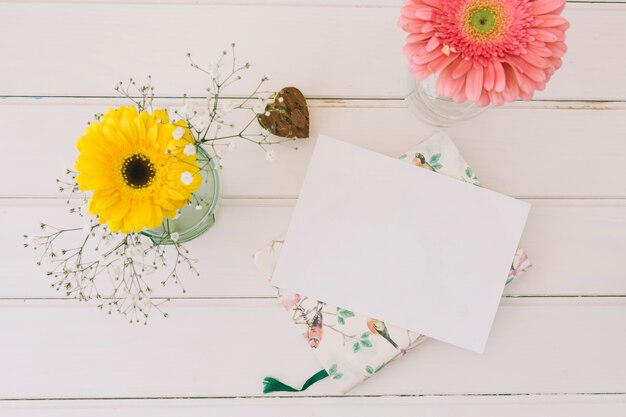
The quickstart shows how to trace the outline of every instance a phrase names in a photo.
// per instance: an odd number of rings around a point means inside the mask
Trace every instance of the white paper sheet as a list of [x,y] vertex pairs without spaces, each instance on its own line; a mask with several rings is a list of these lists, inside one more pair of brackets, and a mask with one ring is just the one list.
[[371,316],[383,321],[477,352],[483,350],[530,207],[527,203],[401,162],[395,159],[330,138],[319,136],[273,277],[276,286]]

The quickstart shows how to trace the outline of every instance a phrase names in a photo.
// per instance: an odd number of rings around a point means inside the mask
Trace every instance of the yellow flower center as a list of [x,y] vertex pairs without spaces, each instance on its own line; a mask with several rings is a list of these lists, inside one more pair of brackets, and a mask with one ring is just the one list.
[[500,37],[505,31],[508,18],[505,9],[500,1],[495,0],[478,0],[474,1],[468,1],[466,6],[462,13],[461,19],[464,31],[470,40],[477,42],[485,42],[492,41]]
[[147,156],[137,153],[126,158],[123,162],[121,169],[121,173],[125,184],[132,188],[139,189],[148,187],[152,182],[156,174],[156,170],[152,161]]

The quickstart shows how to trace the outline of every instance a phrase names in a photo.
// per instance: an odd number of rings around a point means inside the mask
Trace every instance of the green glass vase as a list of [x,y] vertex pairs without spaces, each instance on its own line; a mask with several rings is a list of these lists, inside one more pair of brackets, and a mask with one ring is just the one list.
[[175,242],[171,237],[174,232],[178,234],[176,242],[181,243],[190,241],[198,237],[208,230],[215,223],[215,212],[218,204],[220,193],[220,181],[219,172],[210,156],[202,147],[197,146],[197,161],[201,167],[200,173],[202,178],[202,183],[200,187],[193,195],[192,201],[180,210],[178,216],[173,219],[164,218],[162,225],[153,229],[145,230],[141,233],[148,237],[156,244],[174,244]]

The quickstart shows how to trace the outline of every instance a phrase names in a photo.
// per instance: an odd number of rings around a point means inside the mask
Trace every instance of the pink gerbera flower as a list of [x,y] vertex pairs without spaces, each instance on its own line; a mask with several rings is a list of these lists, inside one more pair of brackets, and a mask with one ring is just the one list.
[[471,100],[482,106],[492,103],[499,105],[518,99],[530,100],[535,90],[542,90],[551,76],[561,65],[561,58],[566,51],[565,32],[570,25],[560,14],[565,5],[565,0],[406,0],[398,24],[402,29],[409,33],[404,51],[409,60],[409,69],[419,81],[433,74],[438,74],[437,89],[438,94],[451,98],[456,102]]

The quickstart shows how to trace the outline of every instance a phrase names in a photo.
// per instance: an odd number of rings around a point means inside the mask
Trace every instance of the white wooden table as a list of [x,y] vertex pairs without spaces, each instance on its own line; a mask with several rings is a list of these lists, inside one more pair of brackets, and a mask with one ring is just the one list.
[[571,23],[564,65],[537,100],[488,110],[483,116],[448,131],[486,187],[532,202],[533,208],[522,243],[535,264],[533,271],[507,288],[485,354],[477,355],[431,340],[349,394],[341,397],[328,379],[299,395],[262,396],[261,379],[270,374],[294,385],[321,368],[275,301],[275,291],[256,273],[251,256],[256,249],[286,228],[313,144],[304,142],[298,152],[280,149],[277,162],[268,164],[256,148],[244,146],[224,158],[224,197],[215,228],[190,246],[200,258],[201,279],[187,279],[185,296],[174,288],[160,290],[158,297],[173,297],[168,320],[155,317],[148,326],[134,325],[63,297],[49,288],[43,271],[34,265],[34,254],[21,248],[21,234],[35,232],[40,219],[63,225],[73,221],[53,182],[74,159],[73,143],[92,114],[122,101],[113,97],[111,86],[117,80],[151,74],[166,105],[183,92],[200,97],[204,80],[187,67],[186,51],[207,62],[234,40],[240,57],[252,59],[258,71],[271,73],[273,89],[295,84],[308,96],[311,109],[312,135],[321,132],[394,156],[435,130],[412,116],[402,99],[406,91],[405,59],[401,52],[404,34],[395,26],[399,0],[235,0],[199,0],[69,1],[48,0],[40,3],[0,1],[0,182],[0,416],[263,416],[319,415],[484,416],[626,416],[626,53],[626,4],[622,1],[570,2],[564,13]]

